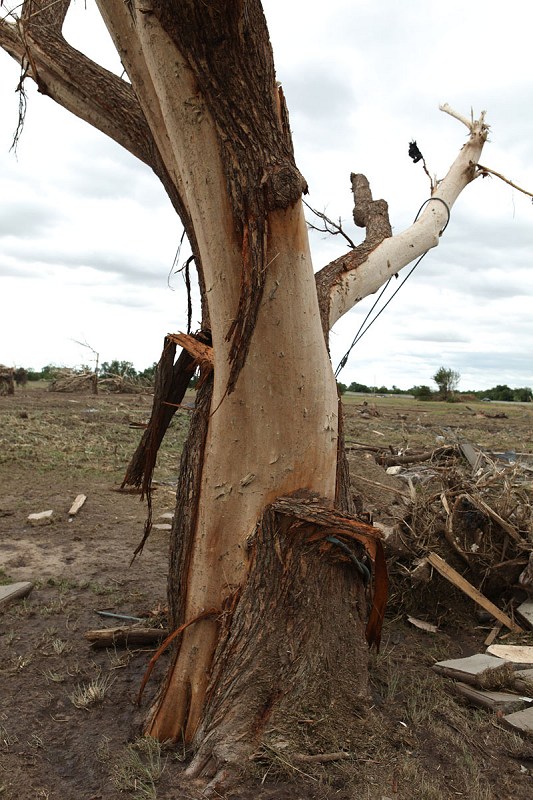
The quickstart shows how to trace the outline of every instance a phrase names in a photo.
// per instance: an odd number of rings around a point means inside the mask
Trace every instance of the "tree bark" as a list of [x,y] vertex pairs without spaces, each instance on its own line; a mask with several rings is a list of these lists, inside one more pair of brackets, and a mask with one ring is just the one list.
[[[373,201],[366,178],[354,175],[356,222],[368,228],[364,244],[314,277],[301,198],[307,187],[295,164],[285,101],[276,82],[268,32],[259,0],[97,1],[131,82],[131,86],[76,53],[60,36],[68,2],[27,1],[19,24],[0,23],[0,42],[47,94],[116,140],[151,166],[160,177],[188,233],[200,277],[204,331],[211,336],[214,367],[202,382],[182,458],[170,552],[169,603],[172,628],[180,630],[170,671],[149,717],[146,731],[162,740],[185,740],[196,752],[189,774],[213,777],[212,790],[262,746],[277,748],[280,736],[299,752],[314,738],[339,751],[338,730],[343,729],[345,746],[350,747],[350,732],[366,704],[366,655],[363,632],[367,606],[365,583],[372,560],[375,566],[374,601],[366,637],[377,644],[386,594],[386,569],[374,531],[356,527],[343,442],[340,407],[327,349],[327,331],[340,315],[418,255],[436,244],[456,195],[477,175],[476,161],[487,134],[483,119],[471,126],[469,141],[418,222],[407,233],[392,238],[384,201]],[[173,411],[164,400],[180,398],[198,355],[183,354],[174,366],[171,348],[162,363],[151,428],[124,482],[148,485],[156,451]]]

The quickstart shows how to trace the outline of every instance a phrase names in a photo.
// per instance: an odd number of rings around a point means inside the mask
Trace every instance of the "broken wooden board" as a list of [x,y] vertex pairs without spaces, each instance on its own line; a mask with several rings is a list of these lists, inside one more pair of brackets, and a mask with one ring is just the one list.
[[523,669],[527,665],[533,668],[533,646],[513,645],[491,645],[487,650],[488,653],[499,658],[505,659],[514,664],[521,664]]
[[85,503],[87,496],[83,494],[78,494],[70,508],[68,514],[71,517],[76,515]]
[[436,553],[429,553],[427,557],[428,562],[444,577],[451,583],[462,591],[511,630],[517,632],[522,632],[521,627],[496,606],[477,589],[471,584]]
[[520,605],[516,610],[516,614],[525,625],[530,628],[533,628],[533,600],[527,600]]
[[521,710],[533,704],[533,698],[522,696],[511,692],[493,691],[482,690],[457,681],[454,685],[455,691],[461,696],[468,700],[474,706],[497,712],[501,712],[508,714]]
[[507,715],[502,718],[507,727],[511,728],[516,732],[533,738],[533,707],[530,708]]
[[29,514],[27,519],[29,523],[33,526],[40,526],[50,524],[52,521],[53,511],[52,509],[41,512],[33,513]]
[[427,632],[436,633],[438,632],[438,627],[433,624],[417,618],[410,616],[406,616],[409,623],[418,628]]
[[165,629],[155,628],[129,627],[123,626],[112,628],[91,630],[86,632],[83,636],[91,643],[94,648],[101,648],[118,646],[151,645],[157,644],[169,635],[169,631]]
[[484,689],[494,689],[508,685],[511,681],[513,673],[512,664],[502,659],[494,656],[483,654],[477,654],[469,657],[438,662],[433,665],[433,670],[439,674]]
[[0,609],[5,607],[15,600],[25,597],[30,593],[33,588],[33,583],[29,582],[18,582],[16,583],[0,586]]

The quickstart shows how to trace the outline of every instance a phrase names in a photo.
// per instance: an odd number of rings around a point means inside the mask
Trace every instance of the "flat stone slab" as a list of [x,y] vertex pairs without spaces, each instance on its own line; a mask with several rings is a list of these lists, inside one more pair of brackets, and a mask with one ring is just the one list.
[[485,691],[463,683],[457,682],[454,686],[456,692],[469,701],[472,705],[490,710],[495,712],[499,711],[508,714],[524,709],[526,706],[533,705],[533,699],[526,696],[522,696],[515,693],[496,691]]
[[505,724],[520,733],[533,738],[533,707],[507,715],[503,717]]
[[157,524],[153,524],[152,527],[153,529],[158,530],[171,531],[172,529],[172,525],[167,523],[159,523]]
[[520,605],[516,610],[517,615],[524,624],[530,628],[533,628],[533,600],[527,600]]
[[164,519],[171,520],[174,518],[174,512],[164,512],[160,514],[158,518],[160,519]]
[[507,661],[493,655],[477,654],[466,658],[442,661],[433,665],[433,670],[438,673],[454,679],[486,689],[496,688],[508,682],[512,671],[512,665]]
[[0,586],[0,608],[3,608],[13,601],[27,596],[33,588],[33,583],[29,582],[18,582],[16,583]]
[[33,526],[40,526],[49,524],[52,522],[53,510],[48,510],[36,513],[32,513],[28,515],[28,522]]

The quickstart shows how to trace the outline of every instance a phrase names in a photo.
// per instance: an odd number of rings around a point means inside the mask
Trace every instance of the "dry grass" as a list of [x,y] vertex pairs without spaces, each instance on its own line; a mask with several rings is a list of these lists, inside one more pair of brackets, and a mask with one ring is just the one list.
[[113,785],[121,792],[131,792],[135,800],[156,800],[157,796],[156,786],[166,766],[166,760],[162,754],[162,747],[160,743],[149,737],[143,737],[128,745],[120,761],[112,766],[111,778]]
[[95,705],[103,702],[110,688],[114,681],[110,676],[103,676],[99,675],[88,683],[84,684],[79,684],[69,696],[72,703],[76,708],[86,710]]

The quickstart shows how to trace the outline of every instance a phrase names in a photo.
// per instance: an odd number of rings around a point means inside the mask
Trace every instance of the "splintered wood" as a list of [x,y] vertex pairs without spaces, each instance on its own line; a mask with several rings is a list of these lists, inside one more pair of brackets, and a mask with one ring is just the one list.
[[83,494],[79,494],[75,499],[69,510],[68,514],[70,517],[78,515],[77,514],[84,504],[87,498],[87,496]]

